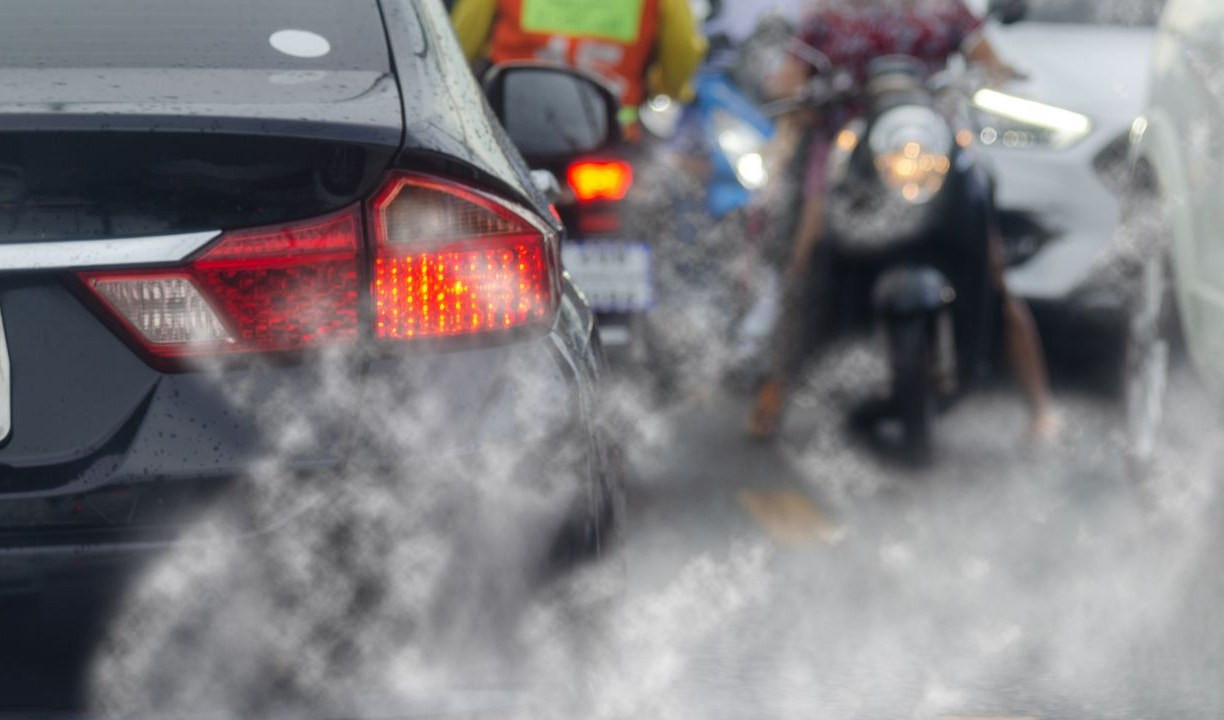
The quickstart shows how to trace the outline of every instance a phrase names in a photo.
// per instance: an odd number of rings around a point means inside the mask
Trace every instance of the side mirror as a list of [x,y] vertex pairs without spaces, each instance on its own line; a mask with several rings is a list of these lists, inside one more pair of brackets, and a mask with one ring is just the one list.
[[1029,8],[1028,0],[990,0],[987,12],[989,16],[994,18],[1003,25],[1013,24],[1022,20],[1027,16]]
[[683,114],[683,109],[680,104],[665,96],[660,95],[650,99],[639,108],[639,121],[644,129],[654,137],[662,139],[669,139],[675,136],[678,131]]
[[500,65],[490,70],[484,80],[485,93],[494,112],[519,150],[530,163],[545,164],[598,150],[620,140],[619,103],[610,89],[595,76],[560,65],[526,62]]
[[558,179],[553,173],[547,170],[537,170],[530,170],[530,179],[535,189],[550,203],[555,203],[562,197],[562,193]]

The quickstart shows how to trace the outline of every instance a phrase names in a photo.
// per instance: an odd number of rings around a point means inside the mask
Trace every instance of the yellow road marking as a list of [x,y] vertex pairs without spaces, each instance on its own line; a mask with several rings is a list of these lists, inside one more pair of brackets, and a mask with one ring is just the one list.
[[776,542],[783,545],[803,545],[821,541],[832,544],[840,538],[840,530],[814,504],[804,493],[793,490],[755,490],[741,489],[736,495],[737,502],[762,529]]

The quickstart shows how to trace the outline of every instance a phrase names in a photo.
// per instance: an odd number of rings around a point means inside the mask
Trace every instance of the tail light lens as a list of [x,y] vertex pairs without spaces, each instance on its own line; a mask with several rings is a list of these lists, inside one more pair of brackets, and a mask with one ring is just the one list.
[[358,262],[361,252],[359,211],[354,207],[331,216],[302,223],[225,234],[201,256],[183,268],[87,272],[79,274],[85,284],[148,352],[160,358],[203,354],[298,350],[324,341],[352,341],[358,336]]
[[[371,202],[371,249],[364,248],[362,213],[358,205],[325,217],[294,224],[226,233],[201,255],[183,267],[93,271],[78,274],[101,306],[154,358],[175,358],[193,355],[296,351],[321,345],[356,341],[361,333],[363,318],[372,316],[374,337],[389,340],[448,337],[502,331],[550,320],[559,294],[557,252],[551,230],[526,210],[459,184],[425,175],[395,174]],[[362,281],[368,261],[371,311],[363,312]]]
[[371,287],[376,337],[395,340],[466,335],[505,330],[545,321],[553,315],[557,290],[556,258],[549,231],[525,212],[493,197],[447,181],[419,175],[396,175],[378,195],[372,205],[375,242]]
[[569,184],[577,198],[581,201],[605,200],[620,201],[626,196],[633,183],[633,173],[631,164],[621,161],[584,161],[570,165],[567,174]]

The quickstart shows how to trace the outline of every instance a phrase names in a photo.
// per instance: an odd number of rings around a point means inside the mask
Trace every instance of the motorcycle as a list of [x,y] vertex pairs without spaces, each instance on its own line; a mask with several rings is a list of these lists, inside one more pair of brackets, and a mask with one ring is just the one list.
[[827,329],[836,334],[882,327],[890,375],[888,396],[860,411],[858,420],[874,431],[887,421],[900,424],[900,448],[915,460],[930,457],[935,418],[993,367],[1000,344],[1001,297],[991,278],[990,238],[997,231],[992,180],[975,153],[967,120],[945,102],[956,95],[948,77],[929,76],[926,66],[910,57],[879,58],[871,65],[864,85],[815,58],[823,67],[803,97],[782,102],[790,106],[824,107],[853,98],[864,110],[835,133],[826,167],[828,178],[826,238],[821,243],[823,277],[818,278]]
[[773,245],[763,241],[769,228],[754,202],[769,183],[764,160],[765,148],[774,136],[773,121],[762,110],[751,89],[761,83],[746,70],[746,45],[733,45],[726,36],[713,36],[706,62],[693,79],[694,97],[684,108],[666,98],[655,98],[642,109],[642,125],[663,143],[688,178],[700,180],[700,189],[678,192],[671,181],[669,203],[680,220],[656,257],[658,287],[662,301],[655,311],[655,322],[667,322],[673,337],[686,335],[682,322],[674,322],[668,306],[687,304],[691,316],[694,305],[717,306],[716,314],[688,331],[688,348],[672,354],[683,357],[691,370],[694,355],[703,356],[705,380],[757,374],[763,366],[762,352],[776,313],[777,270],[766,258]]
[[[625,141],[589,154],[533,158],[533,166],[551,173],[558,181],[553,205],[569,232],[561,253],[564,267],[596,313],[608,365],[664,398],[682,383],[702,375],[697,361],[719,364],[706,350],[716,326],[726,318],[727,277],[734,264],[728,245],[743,244],[743,236],[717,227],[719,219],[742,207],[765,180],[761,153],[772,132],[769,121],[731,80],[726,65],[708,67],[696,80],[696,102],[688,108],[663,96],[650,99],[639,108],[622,110],[622,120],[633,115]],[[677,151],[675,143],[684,127],[695,128],[699,153]],[[558,125],[547,132],[564,136],[565,128]],[[698,14],[716,13],[717,3]]]
[[[743,235],[718,222],[746,203],[752,191],[765,182],[761,152],[769,136],[769,123],[726,79],[708,71],[698,77],[696,103],[685,109],[667,98],[653,98],[637,111],[642,131],[636,140],[549,167],[566,182],[556,208],[571,233],[563,252],[564,265],[596,312],[610,365],[641,382],[657,397],[667,397],[682,383],[707,374],[697,365],[707,362],[711,374],[718,361],[709,351],[710,339],[726,332],[716,327],[724,323],[736,245],[743,245]],[[700,138],[698,153],[676,148],[679,143],[692,144],[693,136]]]
[[[491,66],[483,76],[486,92],[495,108],[506,100],[499,94],[503,75],[570,72],[601,88],[600,98],[578,99],[564,116],[555,110],[533,120],[516,143],[533,170],[538,189],[546,196],[568,231],[561,249],[563,267],[596,316],[602,350],[611,370],[623,369],[626,349],[634,366],[650,366],[654,355],[645,326],[645,314],[656,305],[653,238],[664,237],[671,213],[654,199],[659,179],[635,170],[646,165],[654,149],[649,141],[626,141],[635,131],[625,129],[625,111],[614,102],[610,118],[599,117],[604,99],[617,96],[609,83],[593,74],[542,61],[517,61]],[[593,119],[603,120],[601,127],[615,136],[615,140],[597,145],[581,141]],[[523,107],[510,107],[507,122],[533,115],[530,100]]]
[[654,98],[642,109],[642,123],[652,135],[687,146],[676,151],[699,156],[704,166],[702,174],[705,181],[704,203],[708,216],[716,221],[748,206],[755,193],[768,183],[762,153],[774,134],[773,122],[758,105],[756,100],[742,87],[738,78],[740,54],[725,38],[713,38],[709,58],[694,79],[694,95],[692,101],[682,109],[673,101],[665,97]]

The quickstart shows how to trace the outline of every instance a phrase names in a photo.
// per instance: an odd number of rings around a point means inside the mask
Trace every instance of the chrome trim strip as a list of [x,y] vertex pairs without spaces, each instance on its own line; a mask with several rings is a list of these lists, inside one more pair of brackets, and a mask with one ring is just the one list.
[[91,240],[34,242],[10,244],[0,244],[0,271],[21,271],[94,268],[133,265],[167,264],[181,262],[221,234],[220,230],[184,234],[130,238]]

